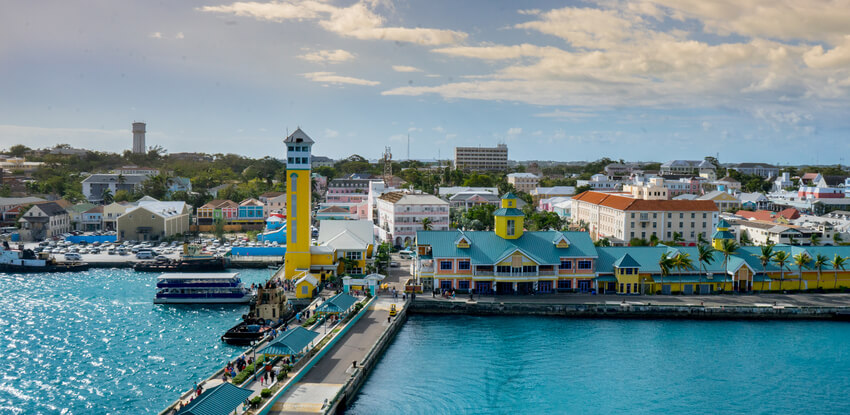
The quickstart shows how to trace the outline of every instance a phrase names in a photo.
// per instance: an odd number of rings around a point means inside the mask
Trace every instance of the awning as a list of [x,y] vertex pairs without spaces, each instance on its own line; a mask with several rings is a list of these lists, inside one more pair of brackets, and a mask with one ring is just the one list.
[[344,293],[340,293],[329,299],[316,308],[316,312],[323,313],[341,313],[346,311],[358,302],[357,298]]
[[302,351],[317,337],[319,333],[306,329],[300,326],[296,327],[287,331],[270,344],[258,352],[258,353],[276,356],[290,356],[299,354]]
[[241,388],[229,383],[223,383],[205,391],[199,396],[178,411],[176,415],[225,415],[232,414],[236,408],[244,402],[253,392],[252,390]]

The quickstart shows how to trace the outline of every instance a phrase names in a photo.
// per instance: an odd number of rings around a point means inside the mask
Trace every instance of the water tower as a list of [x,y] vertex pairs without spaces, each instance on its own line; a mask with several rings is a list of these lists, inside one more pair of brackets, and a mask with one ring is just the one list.
[[146,124],[142,122],[134,122],[132,125],[133,136],[133,140],[132,153],[140,153],[142,154],[146,152],[145,148],[145,142]]

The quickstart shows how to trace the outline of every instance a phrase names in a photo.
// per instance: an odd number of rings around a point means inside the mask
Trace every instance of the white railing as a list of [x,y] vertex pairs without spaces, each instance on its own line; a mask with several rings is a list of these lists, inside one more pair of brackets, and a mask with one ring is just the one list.
[[538,276],[538,272],[495,272],[493,275],[497,276],[510,277],[514,276],[525,277]]

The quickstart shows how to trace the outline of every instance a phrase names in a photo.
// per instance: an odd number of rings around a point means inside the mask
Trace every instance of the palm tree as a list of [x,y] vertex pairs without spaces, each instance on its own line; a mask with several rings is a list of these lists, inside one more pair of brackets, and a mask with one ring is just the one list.
[[689,254],[685,253],[679,252],[672,259],[672,264],[677,270],[679,274],[680,280],[680,285],[681,287],[682,273],[682,269],[690,270],[694,269],[692,261]]
[[796,242],[795,238],[791,235],[788,236],[789,241],[789,245],[796,245]]
[[765,276],[767,276],[766,269],[767,264],[769,264],[774,257],[776,253],[773,249],[773,245],[765,245],[760,247],[761,251],[759,255],[754,255],[758,258],[761,263],[763,267],[763,272]]
[[814,258],[813,264],[813,268],[817,269],[817,286],[815,287],[820,287],[821,276],[823,267],[829,263],[829,258],[822,254],[817,254]]
[[681,234],[677,232],[673,232],[673,238],[672,240],[674,244],[679,244],[685,241]]
[[[735,253],[740,246],[737,242],[731,239],[724,239],[721,244],[718,250],[724,257],[724,267],[725,271],[724,278],[728,275],[728,263],[729,257]],[[734,283],[734,277],[733,280]]]
[[839,233],[837,232],[835,233],[834,233],[832,238],[835,245],[837,246],[842,244],[843,240],[843,239]]
[[838,282],[837,273],[838,269],[845,270],[845,264],[848,258],[847,257],[843,257],[837,254],[835,254],[833,259],[830,261],[830,265],[834,268],[834,288],[837,289],[838,287]]
[[609,239],[607,238],[602,238],[594,242],[594,245],[598,247],[610,247],[611,245],[611,243]]
[[805,252],[801,252],[793,256],[794,265],[798,266],[798,273],[799,289],[801,290],[803,289],[802,278],[802,269],[805,267],[807,270],[809,268],[808,264],[812,258]]
[[424,217],[421,222],[423,229],[423,230],[427,231],[431,230],[432,226],[431,225],[432,222],[430,217]]
[[819,246],[821,237],[818,235],[814,233],[812,233],[810,237],[810,240],[811,246]]
[[784,280],[784,270],[791,257],[789,253],[785,251],[778,251],[774,254],[773,261],[779,266],[781,274],[780,275],[780,286],[779,288],[782,292],[782,284]]
[[660,268],[661,272],[661,291],[663,294],[664,277],[670,275],[670,270],[674,265],[673,260],[668,256],[665,251],[661,256],[658,264]]
[[697,245],[698,243],[698,246],[707,244],[707,241],[703,235],[703,233],[701,232],[697,234],[698,238]]
[[649,241],[649,245],[652,246],[657,246],[659,242],[659,238],[653,233],[650,237]]
[[[698,245],[698,260],[701,271],[704,271],[707,275],[707,265],[703,265],[710,262],[714,262],[714,254],[718,251],[709,245]],[[702,272],[699,275],[699,283],[701,283]]]
[[765,244],[770,246],[774,245],[774,242],[771,240],[770,235],[767,235],[766,237]]
[[103,190],[102,195],[102,202],[104,205],[109,204],[113,202],[114,197],[110,189],[110,188],[107,187]]
[[742,231],[740,237],[740,242],[741,246],[747,246],[752,245],[752,242],[747,232],[746,231]]

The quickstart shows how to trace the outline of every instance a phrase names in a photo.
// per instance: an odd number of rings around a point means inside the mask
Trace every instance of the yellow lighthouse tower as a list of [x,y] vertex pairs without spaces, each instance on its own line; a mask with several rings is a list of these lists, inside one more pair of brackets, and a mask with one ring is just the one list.
[[298,278],[306,272],[309,273],[311,262],[310,246],[311,246],[311,148],[315,142],[299,128],[284,140],[287,150],[286,174],[287,206],[287,247],[284,264],[284,276],[288,279]]

